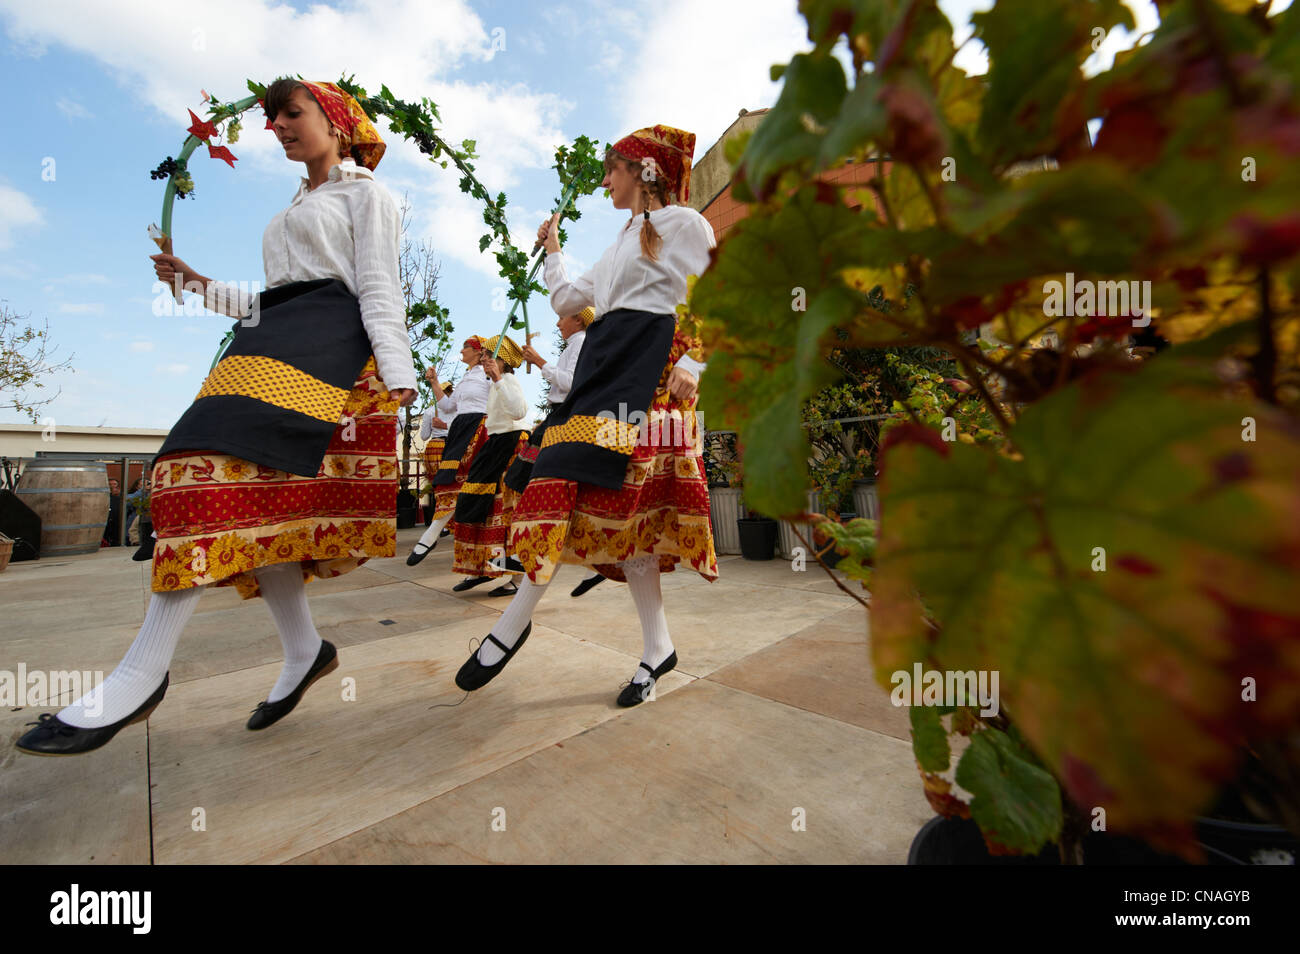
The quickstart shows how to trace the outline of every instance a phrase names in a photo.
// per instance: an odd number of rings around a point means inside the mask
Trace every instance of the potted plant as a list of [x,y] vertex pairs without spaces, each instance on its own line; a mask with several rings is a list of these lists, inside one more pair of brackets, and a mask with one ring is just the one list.
[[716,554],[741,553],[737,524],[742,509],[739,462],[734,432],[707,431],[703,445],[703,458],[709,490],[711,524]]
[[[1015,855],[1072,864],[1100,858],[1131,836],[1155,853],[1197,862],[1244,852],[1215,846],[1210,831],[1268,835],[1250,860],[1286,854],[1282,830],[1300,833],[1300,668],[1291,649],[1300,639],[1300,525],[1300,353],[1291,334],[1300,282],[1300,234],[1293,211],[1300,167],[1284,158],[1278,135],[1300,136],[1300,84],[1294,73],[1295,8],[1272,18],[1212,0],[1160,3],[1160,27],[1106,71],[1084,76],[1091,29],[1134,24],[1127,7],[1042,0],[1046,14],[1032,31],[1016,28],[1023,7],[1002,3],[974,16],[974,36],[989,47],[989,74],[973,79],[953,65],[952,25],[930,4],[875,16],[835,16],[805,4],[813,46],[782,69],[783,92],[744,146],[732,192],[751,209],[729,230],[689,302],[715,344],[700,396],[747,447],[746,503],[767,513],[790,516],[803,509],[811,447],[799,424],[802,403],[843,374],[829,359],[838,349],[940,348],[953,363],[897,402],[876,454],[881,521],[820,522],[846,552],[838,569],[870,586],[871,660],[875,681],[909,712],[923,791],[938,814],[976,828],[986,857]],[[847,157],[866,170],[854,197],[819,173]],[[1127,338],[1148,325],[1173,346],[1135,355]],[[1245,156],[1274,171],[1242,188],[1214,188],[1238,176]],[[854,54],[848,77],[835,51],[843,38]],[[1090,116],[1102,119],[1095,144],[1082,128]],[[798,286],[808,307],[791,312],[790,289]]]
[[742,505],[743,516],[736,521],[738,531],[740,552],[745,560],[770,560],[774,558],[778,533],[778,521],[757,513]]

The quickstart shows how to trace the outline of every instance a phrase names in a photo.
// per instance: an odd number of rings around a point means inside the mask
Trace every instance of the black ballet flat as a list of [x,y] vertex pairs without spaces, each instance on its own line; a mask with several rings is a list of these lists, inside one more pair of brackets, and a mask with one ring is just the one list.
[[15,746],[18,750],[32,755],[51,756],[63,756],[80,754],[98,749],[108,742],[122,729],[130,725],[147,719],[162,700],[169,684],[169,672],[159,688],[134,711],[122,719],[110,725],[96,728],[82,728],[69,725],[60,720],[52,713],[43,713],[36,722],[27,724],[36,726],[21,737]]
[[505,653],[504,657],[492,666],[485,666],[479,661],[477,648],[468,659],[462,666],[455,677],[455,684],[464,691],[473,691],[485,685],[498,675],[527,639],[531,630],[531,620],[526,626],[513,646],[508,649],[489,632],[486,638],[494,643]]
[[517,593],[518,589],[514,582],[508,582],[495,588],[488,593],[488,597],[496,597],[511,596]]
[[465,591],[489,581],[494,578],[487,576],[481,576],[467,578],[451,588],[453,592],[460,592]]
[[406,560],[406,566],[414,566],[420,563],[428,553],[435,549],[437,545],[437,539],[434,544],[425,548],[423,552],[420,552],[420,548],[424,546],[422,543],[417,542]]
[[607,578],[603,576],[596,576],[598,577],[584,579],[571,591],[571,597],[579,597],[588,592],[597,585],[605,581]]
[[146,539],[142,539],[140,545],[131,558],[133,561],[142,562],[152,560],[156,543],[156,539],[151,535]]
[[621,707],[632,707],[640,704],[645,701],[655,701],[655,682],[663,675],[675,668],[678,660],[674,650],[670,655],[660,666],[653,670],[644,662],[640,662],[638,668],[644,668],[650,673],[650,677],[646,683],[630,683],[621,691],[616,703]]
[[258,704],[246,725],[248,730],[259,730],[270,726],[290,713],[298,704],[306,690],[316,681],[338,668],[337,650],[332,644],[322,639],[322,646],[315,661],[296,688],[286,697],[275,702],[264,701]]

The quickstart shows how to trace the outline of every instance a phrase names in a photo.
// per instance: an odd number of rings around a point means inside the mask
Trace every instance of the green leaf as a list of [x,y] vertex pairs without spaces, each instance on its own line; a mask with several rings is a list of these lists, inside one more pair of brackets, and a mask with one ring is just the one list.
[[940,713],[935,707],[912,705],[908,707],[911,727],[913,749],[918,765],[925,771],[939,773],[947,771],[951,761],[951,753],[948,741],[947,732],[942,723]]
[[[872,651],[878,681],[928,653],[945,669],[998,671],[1002,707],[1081,807],[1105,806],[1112,829],[1166,834],[1204,810],[1238,761],[1237,741],[1293,727],[1300,708],[1300,613],[1294,598],[1300,548],[1300,433],[1284,415],[1267,405],[1224,398],[1212,366],[1171,351],[1145,364],[1140,373],[1093,375],[1027,408],[1010,435],[1023,460],[905,428],[885,455],[880,483],[882,523],[873,582]],[[1242,685],[1249,677],[1269,704],[1242,705]],[[1259,439],[1243,442],[1243,418],[1257,421]],[[918,592],[939,630],[938,637],[923,621]]]
[[1054,777],[1038,765],[1031,754],[1005,733],[995,728],[972,733],[969,746],[958,763],[955,777],[956,783],[974,795],[969,809],[990,847],[1008,849],[1013,853],[1033,854],[1059,838],[1063,821],[1060,790]]
[[826,54],[797,54],[786,69],[781,93],[778,100],[749,139],[737,176],[745,185],[742,191],[751,191],[759,196],[771,194],[780,173],[789,166],[803,164],[818,152],[828,124],[838,113],[847,90],[843,67],[833,55]]

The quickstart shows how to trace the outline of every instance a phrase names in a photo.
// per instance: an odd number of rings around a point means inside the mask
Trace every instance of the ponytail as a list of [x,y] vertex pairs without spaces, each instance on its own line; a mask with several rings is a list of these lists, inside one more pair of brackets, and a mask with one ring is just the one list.
[[[658,254],[662,247],[663,240],[655,228],[650,218],[648,208],[651,195],[650,187],[643,183],[641,192],[643,204],[643,221],[640,238],[642,255],[653,261],[658,261]],[[666,195],[662,194],[664,190],[661,182],[656,181],[655,190],[663,205],[667,206]]]

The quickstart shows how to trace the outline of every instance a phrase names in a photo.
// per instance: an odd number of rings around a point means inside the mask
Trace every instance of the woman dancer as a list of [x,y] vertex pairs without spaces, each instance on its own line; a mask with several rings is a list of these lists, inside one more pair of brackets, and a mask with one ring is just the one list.
[[[430,482],[429,499],[429,509],[431,513],[435,503],[432,480],[439,467],[445,445],[449,422],[438,416],[438,406],[436,402],[421,415],[420,439],[425,442],[423,449],[424,476]],[[425,371],[426,379],[432,387],[434,372],[431,368]],[[438,398],[451,394],[452,385],[445,385],[443,393]]]
[[[417,565],[435,548],[441,532],[452,518],[460,488],[464,483],[475,454],[486,437],[481,426],[486,414],[489,383],[482,366],[482,351],[485,339],[473,335],[464,342],[461,351],[461,360],[470,368],[454,390],[438,402],[441,419],[447,422],[449,428],[438,470],[432,477],[435,506],[435,518],[414,546],[406,561],[408,566]],[[436,369],[429,368],[435,394],[448,390],[438,379]]]
[[[509,607],[455,677],[459,688],[475,690],[497,676],[531,631],[531,616],[558,562],[581,563],[629,585],[642,627],[643,658],[617,704],[630,707],[652,698],[655,683],[678,662],[664,616],[659,574],[684,559],[707,580],[717,579],[717,569],[709,522],[708,495],[694,410],[699,368],[698,340],[675,318],[675,308],[686,300],[687,276],[704,272],[715,237],[706,220],[691,209],[669,203],[687,198],[694,135],[657,125],[621,139],[606,156],[604,185],[615,208],[631,210],[632,217],[589,274],[572,281],[566,273],[555,218],[538,229],[548,254],[544,274],[553,307],[560,315],[593,305],[598,317],[587,333],[569,398],[548,425],[532,476],[513,516],[510,550],[527,573]],[[637,421],[608,418],[619,407],[632,409]]]
[[[525,361],[538,366],[542,376],[550,385],[548,396],[552,414],[567,399],[572,387],[573,375],[588,329],[595,318],[594,309],[589,306],[578,313],[559,317],[556,324],[566,345],[556,362],[548,362],[529,344],[523,350]],[[521,495],[531,477],[534,465],[547,424],[543,422],[533,433],[528,445],[520,454],[506,475],[506,485]],[[577,598],[607,579],[597,571],[593,571],[578,583],[570,595]],[[517,572],[522,567],[512,558],[504,565]]]
[[[513,371],[522,363],[523,355],[516,343],[507,336],[497,348],[497,337],[485,342],[482,366],[491,383],[484,425],[486,440],[476,453],[457,500],[455,510],[455,546],[453,572],[466,574],[466,579],[452,588],[454,592],[464,591],[503,574],[503,570],[488,564],[494,554],[504,552],[507,532],[519,493],[504,487],[504,475],[528,441],[529,407],[521,385]],[[490,596],[512,595],[517,588],[509,582],[490,592]],[[492,357],[492,351],[498,351],[498,359]]]
[[232,286],[206,279],[173,255],[152,255],[158,279],[203,282],[206,307],[237,318],[250,315],[155,459],[151,509],[157,540],[153,557],[152,596],[142,628],[121,663],[100,686],[56,715],[46,713],[18,743],[19,750],[41,755],[71,755],[100,748],[126,725],[146,719],[164,697],[173,650],[206,585],[235,585],[244,597],[264,596],[284,646],[285,660],[279,678],[246,725],[262,730],[287,715],[314,681],[337,667],[337,652],[314,629],[305,595],[306,580],[346,573],[371,557],[392,556],[395,544],[396,448],[393,435],[397,408],[415,400],[415,382],[398,279],[399,215],[391,198],[371,174],[386,148],[357,102],[333,84],[281,79],[269,86],[263,107],[287,158],[305,163],[307,174],[288,208],[271,220],[262,243],[268,290],[250,302]]

